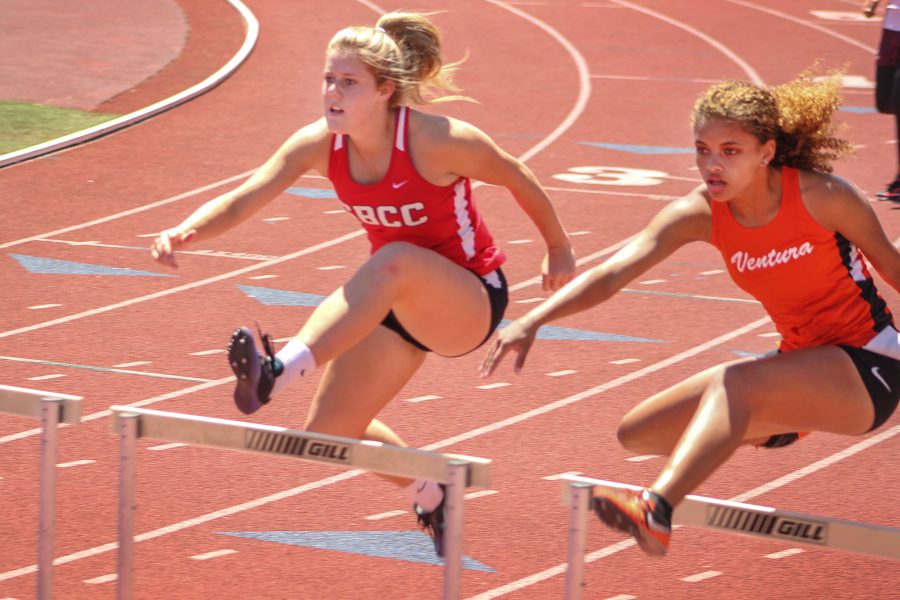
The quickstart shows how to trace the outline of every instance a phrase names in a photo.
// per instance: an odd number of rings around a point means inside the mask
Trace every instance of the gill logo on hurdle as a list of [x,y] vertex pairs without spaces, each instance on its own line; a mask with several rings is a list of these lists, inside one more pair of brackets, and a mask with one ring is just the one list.
[[707,505],[706,525],[711,528],[724,529],[768,537],[773,537],[791,540],[797,540],[824,546],[828,546],[828,523],[820,521],[784,517],[776,514],[742,508]]
[[347,465],[353,465],[352,445],[333,442],[322,442],[279,432],[248,430],[246,434],[246,447],[250,450],[275,454],[287,455],[318,460]]

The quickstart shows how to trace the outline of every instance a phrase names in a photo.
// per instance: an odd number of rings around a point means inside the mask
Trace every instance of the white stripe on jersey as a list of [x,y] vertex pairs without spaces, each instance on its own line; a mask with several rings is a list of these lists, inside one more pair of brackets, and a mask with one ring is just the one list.
[[456,217],[459,228],[457,232],[461,242],[461,246],[468,260],[471,260],[475,255],[475,233],[468,213],[469,201],[466,195],[466,189],[465,180],[461,180],[455,187],[454,192],[454,204]]
[[849,257],[850,265],[849,263],[851,277],[856,282],[865,281],[866,278],[863,273],[862,269],[863,267],[856,246],[851,244],[850,247]]
[[341,150],[343,147],[343,138],[344,136],[340,134],[334,136],[334,146],[333,150],[336,151]]
[[401,151],[405,151],[405,127],[407,119],[407,107],[400,107],[397,119],[396,136],[396,147]]
[[879,333],[863,347],[864,349],[899,360],[900,360],[900,334],[894,327],[888,326]]
[[496,270],[494,270],[482,276],[482,279],[489,285],[495,289],[502,289],[502,283]]

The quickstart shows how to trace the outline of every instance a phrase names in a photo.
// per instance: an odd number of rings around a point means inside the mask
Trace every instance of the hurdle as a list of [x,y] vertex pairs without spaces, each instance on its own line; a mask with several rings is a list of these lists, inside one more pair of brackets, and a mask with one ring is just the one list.
[[39,493],[39,504],[37,594],[38,600],[45,600],[52,597],[53,565],[53,548],[55,529],[55,502],[56,482],[57,430],[60,423],[76,424],[80,422],[81,408],[81,397],[51,392],[0,385],[0,412],[41,420],[41,439]]
[[147,438],[278,456],[416,479],[429,479],[446,485],[445,512],[445,544],[443,598],[453,600],[459,599],[462,563],[464,495],[467,487],[490,488],[490,459],[433,452],[368,441],[245,422],[121,406],[112,406],[112,429],[120,438],[119,510],[117,599],[132,600],[134,584],[134,529],[137,438]]
[[[688,495],[676,508],[673,515],[673,524],[693,526],[745,536],[769,538],[814,547],[900,560],[900,529],[800,513],[779,510],[774,508],[692,495]],[[584,557],[588,515],[593,489],[597,487],[620,489],[641,490],[637,486],[567,474],[560,477],[563,482],[563,503],[570,508],[565,595],[566,600],[581,600],[584,583]]]

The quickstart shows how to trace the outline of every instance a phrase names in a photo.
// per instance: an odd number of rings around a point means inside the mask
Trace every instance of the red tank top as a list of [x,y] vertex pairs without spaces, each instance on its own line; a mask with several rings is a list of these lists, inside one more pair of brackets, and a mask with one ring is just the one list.
[[389,242],[405,241],[432,250],[479,275],[485,275],[498,268],[505,260],[505,255],[494,243],[484,222],[475,207],[469,179],[461,177],[448,186],[436,186],[427,181],[416,171],[408,151],[409,108],[400,106],[397,113],[395,137],[389,168],[383,179],[375,183],[366,185],[355,182],[350,173],[346,136],[333,135],[328,170],[328,176],[344,208],[356,216],[367,232],[373,253]]
[[769,223],[761,227],[745,228],[735,220],[727,203],[712,202],[712,243],[721,253],[736,284],[759,301],[772,319],[782,337],[781,351],[826,345],[843,344],[862,347],[880,331],[893,323],[891,313],[875,287],[861,252],[838,232],[831,231],[819,225],[807,211],[800,192],[798,170],[784,167],[782,171],[782,197],[778,215]]

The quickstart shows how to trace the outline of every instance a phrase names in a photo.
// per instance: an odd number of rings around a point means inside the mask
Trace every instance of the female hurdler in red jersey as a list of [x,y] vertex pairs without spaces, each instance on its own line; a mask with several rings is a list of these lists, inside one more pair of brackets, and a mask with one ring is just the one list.
[[[267,336],[263,336],[264,355],[258,352],[251,332],[243,326],[234,332],[229,347],[229,362],[237,377],[234,399],[241,411],[251,414],[293,382],[318,365],[326,367],[306,420],[307,430],[402,445],[402,440],[375,417],[422,365],[428,351],[450,357],[469,353],[487,340],[501,320],[509,296],[501,268],[505,258],[492,239],[473,202],[470,178],[507,188],[538,229],[548,248],[542,267],[544,290],[556,290],[574,277],[575,262],[569,240],[547,196],[528,167],[496,146],[488,136],[466,122],[411,110],[408,105],[426,103],[422,90],[454,91],[449,77],[456,65],[443,65],[439,32],[424,14],[407,12],[382,15],[376,27],[351,27],[336,33],[327,47],[323,88],[325,117],[298,130],[249,180],[236,189],[210,201],[154,241],[151,254],[162,263],[175,266],[174,251],[234,227],[274,199],[298,177],[312,170],[329,177],[344,207],[362,223],[371,243],[372,254],[353,276],[318,307],[296,336],[273,356]],[[417,482],[387,477],[406,488],[423,526],[434,535],[437,552],[442,554],[443,490],[436,482]]]
[[603,522],[632,534],[647,553],[664,554],[670,540],[672,508],[716,470],[743,443],[773,448],[788,445],[812,430],[857,436],[881,426],[895,410],[900,394],[900,340],[889,309],[877,291],[866,264],[866,257],[892,287],[900,290],[900,254],[887,237],[866,198],[851,184],[830,174],[830,162],[851,147],[832,133],[831,118],[840,98],[837,78],[818,84],[803,76],[769,91],[745,82],[716,83],[697,101],[693,116],[697,165],[705,183],[666,207],[616,255],[574,280],[542,304],[500,332],[483,365],[483,375],[489,375],[508,351],[518,352],[515,368],[520,369],[539,327],[548,321],[587,309],[611,297],[626,284],[689,242],[705,241],[718,248],[735,283],[759,300],[782,336],[779,348],[759,359],[745,359],[710,368],[638,404],[621,421],[617,434],[624,447],[635,452],[670,456],[655,482],[639,493],[596,490],[593,507]]

